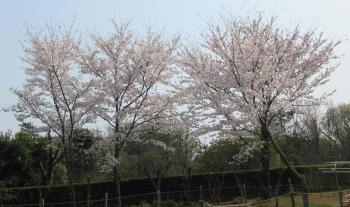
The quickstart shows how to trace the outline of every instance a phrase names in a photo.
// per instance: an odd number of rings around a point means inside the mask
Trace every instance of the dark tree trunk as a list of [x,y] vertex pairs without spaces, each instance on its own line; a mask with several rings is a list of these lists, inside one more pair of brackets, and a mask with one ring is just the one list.
[[[114,186],[115,190],[116,204],[115,206],[118,207],[122,207],[121,194],[121,180],[119,166],[119,160],[123,145],[124,140],[121,140],[121,138],[118,134],[120,130],[120,123],[118,118],[116,116],[115,122],[114,133],[115,137],[114,152],[114,156],[115,158],[118,162],[114,168],[113,169]],[[115,106],[115,112],[118,113],[119,111],[119,107],[117,103]],[[114,101],[118,102],[118,98]]]
[[218,203],[220,199],[223,188],[225,176],[224,175],[224,170],[220,170],[217,174],[209,174],[207,178],[208,182],[208,189],[210,196],[214,203]]
[[113,174],[115,190],[116,200],[116,207],[120,207],[122,206],[121,197],[121,186],[120,188],[121,183],[120,178],[119,169],[118,167],[114,167],[114,172]]
[[53,180],[53,176],[54,166],[49,166],[48,168],[47,177],[47,181],[46,185],[51,186],[52,186]]
[[244,192],[238,178],[236,174],[234,174],[234,176],[235,180],[240,192],[240,196],[243,198],[243,202],[246,203],[247,202],[246,199]]
[[[68,180],[71,191],[71,196],[73,204],[73,207],[76,207],[76,196],[74,184],[73,179],[74,179],[71,172],[68,172]],[[68,170],[66,171],[70,171],[72,170]]]
[[55,151],[52,146],[53,142],[50,132],[48,132],[48,138],[49,150],[46,162],[46,164],[42,163],[43,162],[40,163],[41,169],[42,178],[41,183],[42,185],[51,186],[53,181],[53,175],[54,169],[57,163],[62,160],[61,150],[59,149],[59,145],[58,147]]
[[90,207],[90,179],[91,178],[87,177],[87,207]]
[[69,186],[71,190],[71,196],[73,204],[73,207],[76,207],[76,197],[74,185],[74,179],[72,155],[71,152],[72,152],[70,146],[65,145],[64,148],[65,154],[64,152],[65,158],[66,167],[68,178]]
[[272,137],[270,137],[270,141],[272,145],[275,150],[279,155],[281,159],[288,168],[292,173],[294,176],[298,178],[303,186],[304,190],[303,199],[303,205],[304,207],[308,207],[309,206],[309,202],[307,194],[308,190],[307,188],[307,184],[305,176],[301,174],[295,169],[293,165],[291,165],[286,156],[283,152],[278,146],[275,141]]
[[183,175],[182,174],[183,180],[183,186],[185,191],[184,194],[185,192],[185,197],[188,203],[192,202],[191,201],[191,171],[192,171],[191,167],[188,167],[185,171]]
[[[114,184],[115,187],[116,207],[120,207],[122,206],[121,195],[121,186],[120,188],[121,183],[119,167],[118,163],[117,163],[113,170]],[[120,142],[119,138],[117,138],[117,140],[115,144],[115,149],[114,155],[116,160],[119,160],[121,151],[121,146],[119,142]],[[118,131],[118,129],[116,129],[116,134]]]
[[160,207],[161,203],[161,183],[163,176],[161,172],[157,172],[155,177],[152,177],[152,176],[146,168],[144,168],[144,171],[146,175],[150,181],[153,187],[155,188],[156,192],[157,199],[156,202],[156,206],[159,207]]
[[269,144],[273,144],[272,145],[275,150],[279,155],[284,164],[285,164],[292,173],[295,176],[299,179],[304,187],[303,201],[304,207],[308,207],[309,203],[307,195],[307,185],[305,176],[300,174],[289,162],[286,156],[278,146],[272,137],[267,125],[266,122],[262,121],[260,122],[261,126],[261,140],[263,144],[261,151],[262,174],[264,185],[268,187],[267,188],[266,193],[262,196],[267,197],[271,196],[271,187],[270,183],[269,166],[270,153]]
[[261,126],[261,137],[262,145],[260,158],[261,164],[261,175],[263,183],[265,190],[263,193],[263,198],[267,198],[271,196],[271,190],[270,171],[270,149],[269,142],[271,138],[271,135],[268,129],[266,124],[262,123]]
[[157,179],[157,190],[156,188],[157,194],[157,207],[160,207],[161,203],[161,190],[160,192],[161,186],[161,179],[159,176]]

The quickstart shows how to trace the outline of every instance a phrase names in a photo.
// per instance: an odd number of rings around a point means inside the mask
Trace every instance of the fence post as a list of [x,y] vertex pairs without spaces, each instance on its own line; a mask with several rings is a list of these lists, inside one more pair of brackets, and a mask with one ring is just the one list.
[[290,191],[291,205],[293,207],[295,207],[295,203],[294,192],[293,186],[291,182],[291,180],[292,179],[288,178],[289,187]]
[[44,207],[45,206],[45,202],[44,199],[40,199],[40,207]]
[[342,191],[338,191],[338,192],[339,206],[342,207],[343,207],[343,192]]
[[242,186],[243,190],[244,198],[243,197],[244,203],[247,203],[247,197],[246,186],[244,183]]
[[108,194],[106,191],[105,196],[104,207],[108,207]]
[[90,179],[91,178],[87,177],[87,207],[90,207]]
[[203,199],[203,190],[202,186],[199,186],[200,196],[200,201],[199,199],[200,205],[201,207],[205,207],[205,203]]
[[306,191],[302,194],[303,206],[304,207],[309,207],[309,202],[308,191],[307,186],[306,179],[305,175],[302,175],[303,183],[304,189],[305,187],[304,191]]

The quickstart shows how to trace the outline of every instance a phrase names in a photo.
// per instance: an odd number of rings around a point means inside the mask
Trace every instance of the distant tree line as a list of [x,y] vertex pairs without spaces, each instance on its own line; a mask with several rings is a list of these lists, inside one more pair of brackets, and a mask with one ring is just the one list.
[[[183,189],[190,188],[192,175],[202,173],[216,173],[217,176],[207,176],[212,195],[219,194],[223,184],[223,178],[220,174],[229,171],[256,169],[260,168],[259,157],[259,150],[248,154],[243,163],[241,157],[237,163],[236,156],[242,156],[241,149],[246,144],[228,139],[215,139],[206,145],[197,138],[176,130],[171,133],[166,133],[154,128],[154,130],[143,131],[140,135],[142,142],[134,141],[127,143],[125,149],[120,156],[120,171],[122,179],[141,178],[148,178],[158,194],[159,201],[161,200],[160,191],[162,179],[166,176],[178,175],[183,177]],[[0,134],[0,182],[2,187],[19,186],[30,186],[60,184],[67,184],[67,174],[58,138],[47,134],[38,133],[30,123],[23,123],[19,132],[12,134],[8,132]],[[328,161],[341,160],[350,160],[350,104],[343,104],[335,107],[329,107],[327,111],[321,115],[316,113],[311,117],[301,117],[288,120],[288,132],[276,139],[279,146],[286,154],[293,165],[302,165],[317,164]],[[105,154],[94,149],[105,136],[95,131],[87,129],[76,129],[73,138],[72,164],[75,177],[74,183],[87,183],[112,179],[114,173],[105,170]],[[277,153],[273,152],[270,165],[274,167],[282,167],[283,163]],[[259,137],[250,137],[248,142],[259,142]]]

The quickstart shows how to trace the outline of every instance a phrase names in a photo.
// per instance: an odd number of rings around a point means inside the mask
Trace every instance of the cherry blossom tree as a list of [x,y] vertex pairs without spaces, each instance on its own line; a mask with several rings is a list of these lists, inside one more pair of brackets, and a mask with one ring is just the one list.
[[95,103],[95,99],[92,93],[92,88],[93,82],[83,77],[79,70],[77,51],[79,43],[72,33],[72,27],[65,29],[57,25],[47,25],[46,29],[41,31],[33,28],[28,29],[27,38],[24,44],[24,56],[22,59],[26,66],[25,71],[27,78],[21,89],[14,89],[13,92],[18,98],[18,104],[12,107],[17,118],[21,120],[26,119],[34,119],[40,127],[57,135],[61,140],[68,177],[69,183],[72,190],[72,198],[75,206],[76,197],[73,183],[74,177],[73,169],[74,165],[72,158],[72,142],[74,130],[82,126],[86,123],[91,122],[93,117],[90,112]]
[[101,98],[97,108],[94,112],[100,118],[106,122],[113,130],[113,143],[114,147],[113,164],[114,178],[117,196],[117,202],[119,207],[121,206],[120,188],[119,161],[120,154],[124,147],[126,140],[134,138],[133,132],[150,121],[159,118],[162,112],[171,105],[163,87],[163,93],[160,87],[166,85],[171,77],[178,42],[178,37],[173,37],[169,41],[164,39],[161,33],[156,32],[149,28],[144,36],[139,37],[136,33],[131,30],[129,24],[118,24],[114,22],[115,31],[106,37],[97,34],[92,36],[94,45],[80,52],[82,58],[81,65],[85,73],[93,76],[96,82],[96,90]]
[[283,161],[296,176],[304,181],[303,176],[296,171],[293,166],[289,164],[287,157],[276,145],[274,138],[277,132],[278,120],[290,113],[304,113],[304,106],[319,105],[331,93],[326,93],[319,97],[313,95],[314,90],[328,81],[330,74],[336,69],[334,50],[339,43],[327,40],[323,37],[322,33],[318,34],[313,30],[302,32],[298,27],[291,29],[285,29],[276,25],[275,17],[267,21],[261,17],[239,19],[228,16],[223,16],[219,24],[208,24],[208,31],[202,34],[202,41],[199,46],[188,47],[183,50],[180,66],[189,77],[184,83],[188,94],[186,103],[198,114],[211,120],[206,131],[217,131],[228,136],[243,138],[248,134],[261,137],[261,155],[262,173],[265,185],[269,186],[270,181],[269,174],[270,145],[277,151]]

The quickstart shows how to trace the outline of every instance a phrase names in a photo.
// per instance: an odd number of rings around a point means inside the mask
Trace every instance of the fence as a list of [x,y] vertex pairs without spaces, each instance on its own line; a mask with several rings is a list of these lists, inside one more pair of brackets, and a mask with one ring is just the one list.
[[[304,193],[296,192],[292,193],[288,193],[272,198],[264,200],[255,200],[253,199],[250,201],[239,206],[244,206],[251,207],[255,206],[260,207],[299,207],[303,206],[316,207],[336,207],[349,206],[348,200],[340,199],[339,195],[345,193],[349,193],[350,189],[346,189],[348,190],[336,191],[326,192]],[[309,200],[308,199],[308,204],[304,204],[303,196],[307,196]],[[216,205],[219,206],[231,206],[229,205]]]
[[[243,184],[240,186],[226,186],[219,189],[209,188],[204,188],[201,186],[197,189],[193,189],[186,191],[177,191],[161,192],[162,198],[165,201],[171,198],[175,198],[183,194],[187,194],[191,195],[195,198],[191,206],[232,206],[235,204],[242,203],[238,206],[281,207],[292,207],[307,206],[312,207],[316,206],[329,207],[333,207],[337,206],[343,207],[348,206],[350,199],[350,186],[343,186],[342,190],[327,191],[328,187],[311,185],[307,186],[309,192],[304,194],[302,190],[303,186],[290,184],[288,185],[279,185],[271,187],[271,198],[267,199],[261,199],[260,194],[267,189],[257,186],[247,186]],[[107,207],[114,206],[116,198],[110,197],[106,192],[103,198],[91,200],[89,199],[77,201],[75,206],[82,207]],[[74,207],[73,202],[50,202],[49,200],[39,199],[38,203],[22,204],[2,204],[1,207],[63,207]],[[155,200],[156,192],[149,192],[151,193],[123,196],[122,199],[125,203],[129,199],[144,200],[144,202],[152,203]],[[233,194],[227,196],[228,192],[235,192],[232,190],[239,191],[241,195]],[[308,203],[305,205],[305,198],[307,198]],[[235,198],[241,198],[239,203]]]
[[[328,187],[320,186],[314,186],[310,185],[306,188],[312,192],[305,193],[301,190],[305,186],[297,185],[292,185],[291,182],[288,186],[289,188],[289,192],[280,193],[280,187],[283,188],[287,187],[286,185],[282,186],[273,186],[276,188],[275,195],[268,199],[262,199],[258,197],[249,197],[247,193],[245,192],[242,194],[246,197],[242,199],[242,203],[238,205],[231,202],[224,202],[217,204],[211,204],[207,203],[207,206],[222,207],[256,207],[309,207],[350,207],[350,186],[344,186],[339,188],[342,190],[324,191],[324,188],[328,190]],[[243,188],[244,190],[247,188],[257,188],[254,186],[248,186]],[[295,186],[298,190],[296,192],[294,189]]]
[[[212,203],[231,200],[236,197],[242,197],[243,186],[248,198],[259,198],[263,192],[271,192],[270,197],[276,197],[276,195],[283,195],[290,192],[288,178],[292,179],[295,192],[304,192],[297,178],[294,178],[288,170],[281,168],[270,170],[271,181],[273,186],[269,189],[262,188],[261,172],[258,170],[253,170],[233,172],[227,172],[219,174],[212,173],[192,175],[189,184],[182,176],[175,176],[163,178],[161,187],[163,200],[184,201],[199,201],[201,196],[200,193],[200,186],[202,186],[202,195],[205,200]],[[4,194],[8,194],[7,189],[15,199],[8,199],[3,202],[4,205],[22,204],[32,204],[38,206],[40,198],[45,198],[45,206],[49,203],[71,202],[70,189],[68,185],[46,187],[46,186],[11,188],[4,189],[0,188],[0,206]],[[122,201],[126,206],[146,202],[150,203],[156,200],[156,194],[154,189],[149,180],[144,178],[127,180],[121,183]],[[111,205],[115,204],[115,185],[110,181],[92,183],[89,186],[83,183],[75,185],[77,200],[81,202],[80,206],[88,206],[87,199],[91,201],[89,207],[101,206],[100,200],[104,198],[106,191],[111,199],[107,204]],[[316,192],[338,190],[334,176],[325,175],[316,167],[299,167],[298,170],[301,174],[305,174],[309,185],[308,192]],[[350,175],[342,173],[339,177],[339,181],[343,187],[350,186]],[[98,204],[94,204],[95,199]]]

